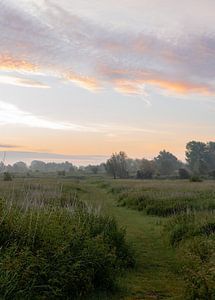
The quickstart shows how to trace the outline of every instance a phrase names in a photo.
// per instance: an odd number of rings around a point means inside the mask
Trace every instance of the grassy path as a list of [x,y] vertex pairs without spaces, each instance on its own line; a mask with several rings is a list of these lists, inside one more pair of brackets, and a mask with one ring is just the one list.
[[[128,242],[131,244],[135,251],[136,255],[137,265],[135,269],[129,272],[121,279],[120,283],[123,293],[114,297],[104,299],[126,299],[127,300],[134,299],[183,299],[183,283],[179,277],[175,274],[174,269],[175,259],[173,250],[169,248],[163,239],[163,224],[164,220],[157,217],[146,216],[139,212],[122,207],[117,207],[112,195],[104,190],[96,188],[94,186],[90,188],[91,192],[90,193],[92,199],[100,201],[103,199],[104,207],[109,214],[114,215],[120,225],[126,228]],[[96,299],[103,299],[105,298],[102,296]]]

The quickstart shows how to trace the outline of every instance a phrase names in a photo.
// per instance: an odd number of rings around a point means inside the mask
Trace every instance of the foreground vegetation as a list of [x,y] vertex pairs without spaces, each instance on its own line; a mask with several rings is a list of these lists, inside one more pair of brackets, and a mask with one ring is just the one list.
[[46,182],[41,184],[31,182],[7,184],[1,185],[2,198],[0,204],[0,263],[1,267],[0,274],[0,295],[5,299],[70,299],[88,295],[93,291],[101,289],[110,291],[116,289],[116,279],[122,269],[133,265],[133,260],[125,240],[125,231],[118,227],[114,219],[103,215],[89,203],[82,202],[77,196],[77,190],[81,190],[78,185],[70,184],[56,186],[56,182]]
[[110,193],[114,194],[117,200],[118,206],[123,206],[143,212],[143,219],[148,215],[163,217],[163,236],[174,250],[177,255],[177,263],[174,270],[184,279],[186,289],[184,294],[181,295],[181,299],[215,299],[215,224],[214,212],[215,210],[215,183],[211,181],[196,183],[185,181],[146,181],[143,183],[139,181],[131,181],[125,182],[121,181],[111,185],[109,189]]
[[193,182],[186,180],[113,180],[97,177],[89,177],[84,179],[66,179],[52,178],[18,179],[11,182],[0,182],[1,211],[0,216],[0,274],[1,298],[6,299],[78,299],[137,299],[215,299],[215,220],[214,216],[215,204],[215,181]]

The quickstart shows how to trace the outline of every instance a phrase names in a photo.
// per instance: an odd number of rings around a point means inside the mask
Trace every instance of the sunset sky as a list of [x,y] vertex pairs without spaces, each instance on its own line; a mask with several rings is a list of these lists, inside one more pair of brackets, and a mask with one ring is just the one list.
[[[215,126],[215,0],[77,0],[0,0],[0,151],[11,153],[11,151],[45,153],[46,159],[55,160],[59,158],[71,159],[75,154],[76,160],[83,155],[83,159],[88,162],[102,160],[113,152],[123,150],[131,157],[140,157],[153,158],[160,150],[165,149],[184,159],[185,146],[188,141],[193,140],[209,141],[214,140]],[[24,153],[19,159],[28,160],[29,156]],[[41,156],[31,154],[32,158]],[[63,154],[58,157],[53,154]]]

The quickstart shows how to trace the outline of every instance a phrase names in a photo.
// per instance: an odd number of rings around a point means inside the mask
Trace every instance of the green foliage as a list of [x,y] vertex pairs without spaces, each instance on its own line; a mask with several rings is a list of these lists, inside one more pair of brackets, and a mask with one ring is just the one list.
[[193,237],[196,236],[209,236],[214,234],[215,232],[215,221],[214,214],[208,211],[204,211],[206,212],[200,212],[183,214],[173,217],[169,219],[166,225],[166,228],[169,233],[169,240],[171,245],[174,246],[178,246],[180,242]]
[[203,181],[201,177],[198,175],[194,175],[190,177],[190,182],[202,182]]
[[140,166],[139,170],[137,170],[136,178],[139,179],[152,179],[156,171],[156,167],[155,162],[154,160],[150,161],[145,159],[142,159],[140,163]]
[[214,253],[215,247],[215,241],[211,239],[207,239],[200,237],[198,237],[188,241],[182,248],[179,256],[183,265],[182,272],[186,285],[186,290],[185,295],[186,299],[192,300],[196,299],[207,300],[211,300],[215,299],[215,284],[214,286],[215,278],[215,257]]
[[211,210],[215,209],[215,204],[214,197],[215,195],[213,190],[207,191],[195,190],[195,187],[188,191],[184,191],[176,186],[173,191],[166,189],[162,188],[171,184],[165,183],[161,184],[158,189],[149,189],[147,190],[139,186],[130,188],[118,185],[111,189],[112,193],[117,193],[117,202],[119,206],[124,206],[141,211],[143,211],[147,214],[151,215],[155,215],[163,217],[167,217],[172,215],[176,215],[188,212],[192,212],[206,210]]
[[127,155],[122,151],[121,150],[118,154],[116,153],[112,154],[111,158],[107,160],[106,164],[106,168],[107,172],[108,173],[113,176],[114,179],[119,178],[127,178],[128,176],[128,171],[126,159],[127,159]]
[[59,171],[58,170],[57,175],[61,177],[62,176],[63,178],[66,174],[65,170],[61,171]]
[[169,241],[171,245],[179,247],[179,260],[181,264],[181,273],[184,278],[186,285],[186,299],[194,300],[195,299],[215,299],[215,290],[214,286],[215,278],[215,255],[214,257],[215,249],[215,223],[214,214],[207,212],[202,213],[195,213],[182,215],[174,217],[168,221],[166,228],[169,233]]
[[210,174],[215,168],[215,144],[214,142],[202,143],[204,142],[190,141],[186,146],[186,159],[192,172],[195,174]]
[[97,289],[112,290],[115,288],[117,275],[126,267],[132,266],[134,262],[132,255],[125,241],[125,230],[118,227],[114,219],[109,217],[96,214],[91,208],[91,210],[83,203],[76,199],[76,206],[65,206],[63,207],[46,205],[43,209],[38,207],[24,208],[20,207],[15,204],[10,208],[5,201],[1,201],[0,222],[0,263],[1,267],[0,276],[0,285],[1,287],[0,296],[6,299],[74,299],[88,294]]
[[4,172],[3,176],[3,180],[6,181],[12,181],[12,177],[10,173],[8,172]]
[[167,151],[163,150],[164,151],[160,151],[159,155],[155,158],[155,162],[159,173],[161,175],[171,175],[179,168],[180,164],[176,156],[175,156],[171,153]]
[[151,170],[141,169],[143,170],[138,170],[136,176],[137,179],[152,179],[153,173]]
[[[138,210],[143,211],[147,214],[165,217],[164,224],[164,233],[173,249],[177,254],[177,263],[176,270],[180,276],[184,279],[185,287],[185,293],[180,299],[198,300],[203,299],[215,300],[215,294],[215,220],[214,216],[215,204],[214,184],[213,181],[205,181],[201,184],[196,180],[192,184],[188,181],[177,181],[173,182],[169,181],[157,181],[133,182],[113,184],[111,191],[116,198],[118,205]],[[147,218],[143,214],[142,218]]]
[[190,174],[187,169],[183,168],[179,168],[178,172],[179,174],[179,178],[182,179],[189,179],[190,178]]

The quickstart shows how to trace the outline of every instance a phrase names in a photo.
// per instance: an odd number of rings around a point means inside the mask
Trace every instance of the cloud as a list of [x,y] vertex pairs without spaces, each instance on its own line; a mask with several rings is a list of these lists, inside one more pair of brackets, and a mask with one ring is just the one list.
[[0,70],[13,70],[26,71],[33,72],[37,70],[38,68],[37,66],[20,58],[16,58],[8,54],[4,53],[4,51],[3,50],[1,54],[0,52]]
[[63,122],[59,121],[49,120],[41,116],[38,116],[26,111],[24,111],[12,104],[0,101],[0,126],[11,125],[16,125],[28,127],[48,129],[51,130],[56,130],[76,132],[98,133],[103,134],[109,135],[113,133],[125,134],[132,133],[138,133],[153,134],[158,132],[152,129],[126,126],[122,126],[117,124],[87,124],[85,125],[68,122]]
[[47,162],[60,162],[71,161],[73,164],[78,165],[99,164],[107,160],[109,156],[103,155],[71,155],[61,154],[46,152],[38,152],[16,151],[6,151],[6,156],[4,151],[0,151],[0,156],[4,157],[5,156],[5,163],[8,164],[12,164],[18,161],[23,161],[30,164],[32,160],[41,160]]
[[69,73],[71,74],[67,75],[66,79],[78,85],[79,86],[91,91],[97,91],[101,89],[101,86],[98,80],[95,78],[84,76],[78,75],[74,73]]
[[14,76],[4,76],[0,75],[0,83],[8,84],[12,85],[25,87],[40,88],[49,88],[49,86],[43,83],[36,80],[34,80],[26,78],[22,78]]
[[1,144],[0,143],[0,148],[8,148],[6,149],[11,148],[17,148],[20,146],[15,145]]
[[96,132],[98,131],[94,128],[78,125],[77,124],[61,122],[48,120],[40,116],[33,115],[32,113],[24,111],[20,109],[16,106],[2,101],[0,101],[0,125],[18,125],[32,127],[37,128],[41,128],[55,130],[64,130],[79,131],[77,132],[83,131],[92,132]]
[[[0,70],[15,70],[35,73],[40,72],[48,75],[57,76],[91,91],[98,91],[104,88],[110,87],[119,92],[128,95],[146,96],[147,87],[156,87],[162,90],[177,94],[198,94],[204,96],[214,96],[215,90],[214,78],[215,74],[215,32],[209,29],[200,31],[187,30],[182,33],[170,36],[152,31],[139,23],[139,30],[133,30],[123,29],[119,26],[115,27],[100,25],[96,17],[94,21],[82,16],[83,9],[74,14],[72,3],[65,1],[59,6],[55,0],[40,0],[39,4],[35,1],[21,1],[9,0],[1,4],[0,15],[0,26],[4,29],[0,33]],[[135,4],[142,9],[146,8],[148,2],[144,0],[142,5],[135,0]],[[162,3],[157,0],[156,2],[162,11]],[[27,82],[20,81],[23,85],[30,86]],[[171,1],[167,1],[169,6],[173,8]],[[128,0],[128,7],[132,6]],[[16,82],[21,83],[17,78]],[[197,22],[198,17],[193,22]]]

